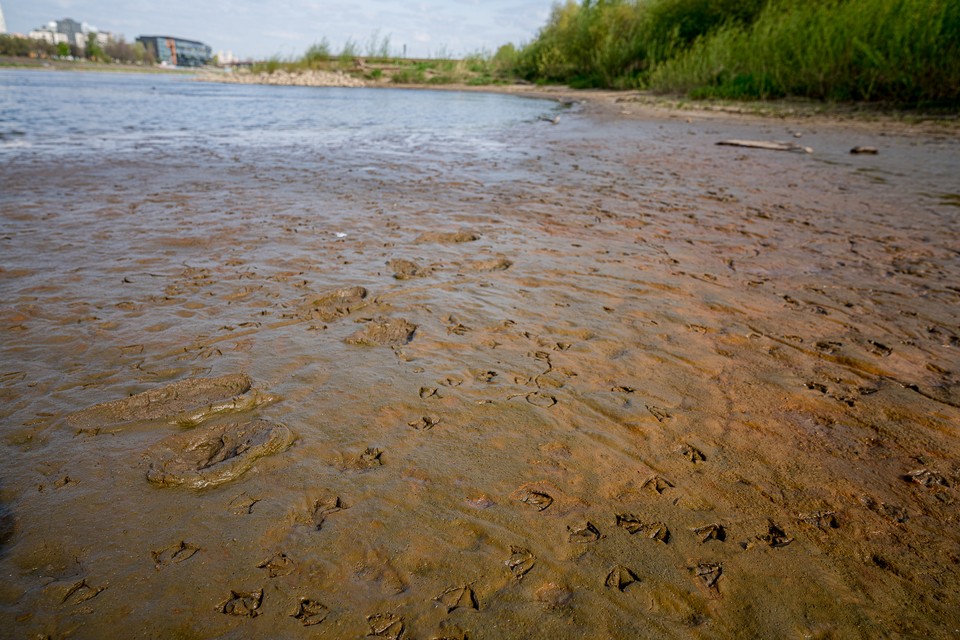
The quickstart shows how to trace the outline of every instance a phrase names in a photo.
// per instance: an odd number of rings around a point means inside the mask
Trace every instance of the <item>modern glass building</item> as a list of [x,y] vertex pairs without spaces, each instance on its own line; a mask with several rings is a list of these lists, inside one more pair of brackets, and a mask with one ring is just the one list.
[[135,40],[142,44],[147,51],[152,53],[157,62],[182,67],[196,67],[203,66],[209,63],[212,57],[212,49],[204,43],[167,36],[140,36]]

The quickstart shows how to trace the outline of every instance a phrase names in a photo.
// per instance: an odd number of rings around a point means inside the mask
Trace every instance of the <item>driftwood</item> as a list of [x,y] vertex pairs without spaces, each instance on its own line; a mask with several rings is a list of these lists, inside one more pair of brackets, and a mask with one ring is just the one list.
[[777,142],[761,141],[735,140],[723,140],[716,143],[717,145],[742,147],[781,151],[788,151],[805,153],[809,154],[813,152],[812,148],[804,146],[791,142]]

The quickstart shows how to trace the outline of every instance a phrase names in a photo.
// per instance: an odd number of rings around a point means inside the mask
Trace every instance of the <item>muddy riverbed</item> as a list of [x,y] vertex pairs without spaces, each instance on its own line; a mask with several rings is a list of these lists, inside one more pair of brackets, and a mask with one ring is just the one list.
[[[131,155],[4,159],[0,200],[0,418],[2,425],[0,488],[0,625],[8,637],[99,638],[109,635],[215,638],[734,638],[955,637],[960,631],[960,463],[960,142],[956,136],[814,122],[619,114],[624,105],[564,110],[557,125],[535,120],[492,138],[501,152],[465,155],[424,144],[405,153],[284,147]],[[717,146],[724,139],[785,140],[812,147],[812,154]],[[849,155],[857,145],[877,147],[878,155]]]

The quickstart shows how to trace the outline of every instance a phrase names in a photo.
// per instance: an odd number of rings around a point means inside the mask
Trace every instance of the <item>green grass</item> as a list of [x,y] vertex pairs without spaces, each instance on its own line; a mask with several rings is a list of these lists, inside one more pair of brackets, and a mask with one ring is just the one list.
[[515,74],[538,83],[565,83],[574,87],[643,88],[683,93],[696,98],[713,97],[743,99],[795,96],[831,101],[879,101],[899,104],[960,106],[960,0],[585,0],[557,5],[535,40],[513,53],[512,64]]
[[728,26],[699,41],[683,53],[659,66],[650,76],[650,86],[655,89],[686,92],[695,97],[750,98],[801,96],[831,101],[882,101],[920,106],[960,104],[960,5],[954,0],[857,0],[802,3],[782,0],[768,6],[752,26]]

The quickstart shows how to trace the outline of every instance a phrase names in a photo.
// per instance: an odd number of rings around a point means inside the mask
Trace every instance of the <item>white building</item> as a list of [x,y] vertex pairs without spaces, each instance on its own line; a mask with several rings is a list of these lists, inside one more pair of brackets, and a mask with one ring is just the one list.
[[3,13],[2,6],[0,6],[0,34],[5,34],[7,31],[4,17]]
[[47,25],[31,31],[27,36],[32,39],[42,40],[54,45],[65,43],[76,47],[81,50],[85,49],[88,36],[94,34],[99,45],[104,46],[113,40],[112,33],[99,30],[85,23],[82,24],[69,18],[57,21],[51,21]]

